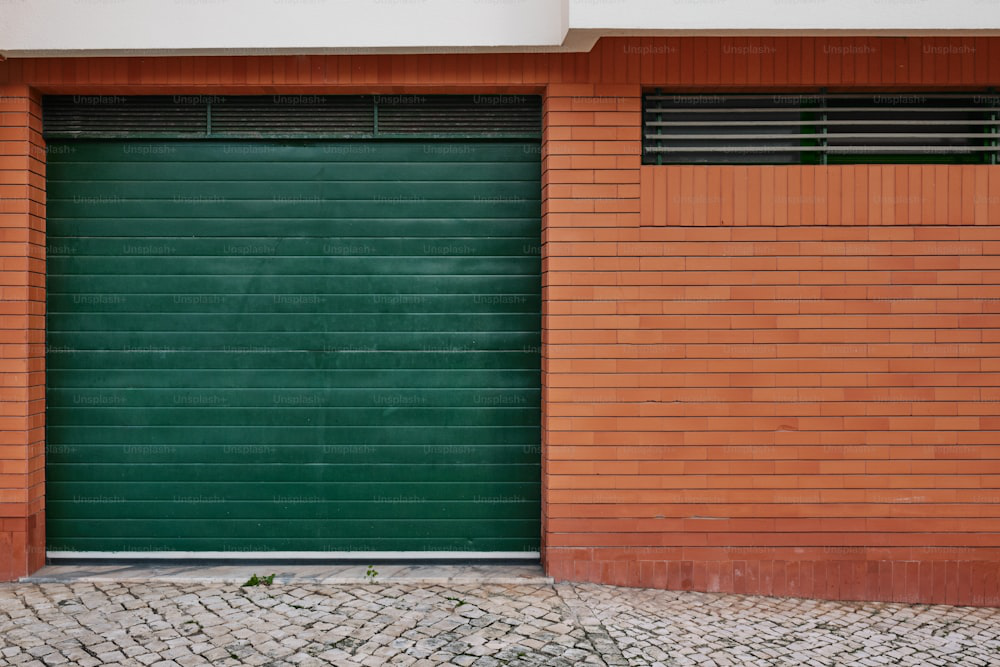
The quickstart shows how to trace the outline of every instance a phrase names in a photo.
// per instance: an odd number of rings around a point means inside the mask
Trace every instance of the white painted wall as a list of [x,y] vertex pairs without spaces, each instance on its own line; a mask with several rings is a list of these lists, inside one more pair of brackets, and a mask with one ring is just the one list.
[[9,55],[71,55],[74,50],[81,55],[112,51],[119,55],[177,51],[231,54],[361,52],[365,50],[459,50],[465,48],[560,46],[566,34],[565,0],[0,0],[0,52]]
[[790,31],[805,33],[837,31],[887,33],[1000,33],[1000,0],[0,0],[0,53],[6,57],[80,55],[330,53],[517,50],[589,50],[602,34],[776,33]]
[[704,31],[770,32],[775,31],[819,31],[890,32],[997,31],[1000,27],[1000,0],[568,0],[570,5],[570,28],[580,30],[666,31],[671,32]]

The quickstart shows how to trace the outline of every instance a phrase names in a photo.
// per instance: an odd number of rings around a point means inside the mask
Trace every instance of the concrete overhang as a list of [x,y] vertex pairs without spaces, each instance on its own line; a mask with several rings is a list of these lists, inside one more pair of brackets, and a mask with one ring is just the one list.
[[638,35],[922,35],[963,36],[1000,34],[1000,2],[993,0],[703,0],[0,0],[0,56],[22,57],[202,55],[254,55],[494,52],[586,52],[603,36]]

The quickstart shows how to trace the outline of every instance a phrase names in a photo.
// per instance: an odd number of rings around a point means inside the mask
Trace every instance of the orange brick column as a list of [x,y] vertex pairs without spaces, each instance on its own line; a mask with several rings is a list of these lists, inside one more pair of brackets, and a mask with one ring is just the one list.
[[45,234],[45,166],[39,97],[25,85],[0,86],[0,295],[0,491],[0,581],[27,575],[44,563],[44,366],[45,324],[44,320]]
[[623,341],[620,330],[633,328],[637,316],[626,302],[645,269],[636,258],[619,257],[619,250],[639,239],[639,205],[641,88],[637,85],[553,84],[548,87],[544,113],[543,178],[543,483],[546,572],[557,579],[602,580],[599,572],[578,569],[592,563],[601,547],[620,543],[615,536],[582,529],[592,521],[579,504],[594,495],[595,475],[608,475],[607,481],[633,464],[617,462],[619,420],[628,415],[618,401],[620,389],[601,380],[625,369],[618,357]]

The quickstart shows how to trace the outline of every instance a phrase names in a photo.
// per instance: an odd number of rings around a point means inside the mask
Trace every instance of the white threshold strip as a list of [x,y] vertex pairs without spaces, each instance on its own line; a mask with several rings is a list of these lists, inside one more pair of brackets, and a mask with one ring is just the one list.
[[540,552],[481,552],[447,551],[434,552],[424,551],[355,551],[337,552],[283,551],[261,552],[207,551],[163,551],[155,552],[121,551],[117,552],[101,551],[46,551],[46,557],[52,559],[164,560],[309,560],[332,561],[355,560],[514,560],[540,560]]

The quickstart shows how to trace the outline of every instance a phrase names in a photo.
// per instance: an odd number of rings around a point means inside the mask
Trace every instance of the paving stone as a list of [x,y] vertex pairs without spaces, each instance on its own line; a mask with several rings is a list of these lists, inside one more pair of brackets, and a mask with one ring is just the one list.
[[481,667],[671,666],[818,665],[988,666],[1000,664],[1000,610],[783,599],[619,588],[589,584],[448,586],[407,584],[367,585],[276,584],[260,591],[218,584],[81,582],[0,585],[0,665],[37,666],[118,664],[135,666],[194,667],[205,664],[232,665],[375,667],[379,665]]

